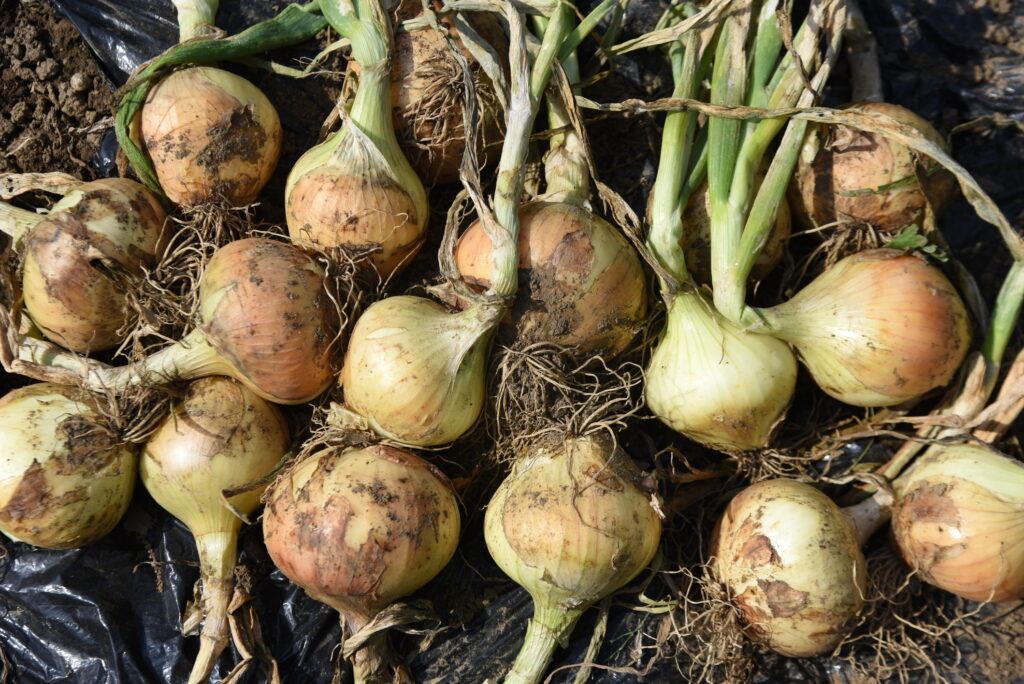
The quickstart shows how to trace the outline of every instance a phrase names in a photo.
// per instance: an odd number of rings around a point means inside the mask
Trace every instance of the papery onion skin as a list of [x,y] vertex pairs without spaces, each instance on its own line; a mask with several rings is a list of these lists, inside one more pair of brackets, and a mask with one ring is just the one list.
[[174,202],[188,207],[222,201],[232,206],[242,206],[254,202],[276,167],[281,147],[282,131],[277,112],[264,94],[246,79],[221,69],[202,66],[178,70],[163,78],[152,88],[140,113],[139,128],[142,140],[164,192]]
[[124,293],[125,282],[116,282],[109,273],[110,268],[122,269],[128,276],[142,277],[143,267],[152,267],[163,248],[165,213],[154,196],[142,185],[129,179],[111,178],[85,183],[54,204],[49,215],[32,229],[23,242],[24,253],[22,282],[26,311],[46,337],[70,350],[81,353],[108,349],[122,342],[121,332],[129,321],[130,311]]
[[[840,221],[865,222],[884,232],[892,233],[912,224],[923,225],[928,197],[934,201],[938,211],[954,189],[951,176],[943,171],[933,171],[934,163],[926,159],[920,162],[912,150],[883,136],[840,125],[825,130],[812,128],[801,151],[789,195],[797,223],[806,230]],[[868,102],[851,105],[853,111],[883,114],[915,129],[940,147],[947,148],[945,141],[929,122],[908,109],[889,103]],[[918,181],[918,173],[927,174],[927,198]],[[907,184],[878,191],[883,187],[901,181]]]
[[390,439],[414,446],[437,446],[453,441],[470,429],[476,421],[483,406],[485,386],[484,377],[489,334],[496,313],[482,308],[452,314],[434,301],[412,296],[394,296],[375,302],[361,316],[351,332],[341,377],[347,408],[364,418],[375,432]]
[[[524,346],[540,342],[552,343],[572,348],[580,355],[598,354],[610,358],[622,353],[632,342],[646,315],[646,288],[644,271],[634,248],[612,225],[584,207],[569,203],[536,201],[525,204],[521,209],[518,241],[520,292],[512,311],[517,342]],[[473,285],[489,288],[493,259],[492,242],[478,220],[460,238],[455,252],[456,263],[463,278]]]
[[893,512],[892,529],[898,546],[906,562],[931,584],[969,600],[999,602],[1024,599],[1024,465],[983,445],[960,444],[956,445],[933,445],[894,483],[897,499]]
[[966,355],[971,339],[971,322],[964,303],[948,279],[921,256],[890,249],[875,249],[854,254],[837,262],[788,301],[763,312],[775,335],[795,346],[820,388],[840,401],[857,406],[890,406],[911,400],[950,382]]
[[866,587],[866,564],[854,529],[840,508],[828,497],[810,485],[783,479],[761,481],[748,487],[732,499],[717,526],[712,541],[712,565],[716,578],[726,586],[743,616],[749,635],[778,653],[789,656],[808,657],[827,653],[846,635],[863,606]]
[[652,412],[673,429],[700,443],[729,453],[766,447],[776,425],[782,420],[794,394],[797,375],[796,358],[786,344],[769,336],[740,330],[717,313],[700,295],[691,292],[677,295],[670,303],[664,336],[655,347],[645,374],[645,398]]
[[311,257],[293,245],[263,238],[249,238],[232,242],[218,250],[207,265],[200,282],[200,314],[201,328],[209,343],[237,373],[231,373],[263,397],[279,403],[304,403],[322,393],[332,382],[334,375],[330,353],[337,334],[337,313],[324,287],[323,273]]
[[115,527],[127,510],[134,488],[137,456],[130,446],[121,443],[102,423],[88,396],[76,389],[45,383],[39,383],[11,391],[0,400],[0,530],[10,538],[48,549],[78,548],[102,537]]

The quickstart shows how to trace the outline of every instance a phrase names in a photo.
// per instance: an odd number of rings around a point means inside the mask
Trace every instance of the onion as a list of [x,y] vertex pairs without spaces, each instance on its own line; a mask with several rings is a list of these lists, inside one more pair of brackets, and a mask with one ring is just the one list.
[[242,206],[254,202],[276,168],[282,141],[282,130],[276,110],[264,94],[249,81],[232,73],[212,67],[194,67],[172,72],[152,88],[141,111],[139,128],[142,140],[164,192],[173,202],[190,207],[221,200],[232,206]]
[[364,418],[373,430],[384,437],[415,446],[435,446],[454,441],[476,422],[484,401],[486,358],[490,332],[499,313],[488,307],[475,307],[453,315],[431,300],[409,296],[395,296],[371,304],[358,320],[350,336],[341,377],[347,408]]
[[[265,544],[273,561],[290,580],[304,589],[311,597],[338,610],[350,634],[360,630],[391,603],[419,589],[439,573],[455,553],[460,531],[460,514],[451,483],[437,469],[408,451],[385,445],[376,445],[360,449],[322,451],[292,467],[270,491],[263,520]],[[390,650],[385,633],[377,632],[351,656],[356,682],[409,681],[407,671]]]
[[[928,197],[940,206],[953,190],[950,176],[926,159],[922,160],[910,149],[881,135],[839,125],[828,129],[812,128],[800,153],[789,197],[798,223],[806,230],[839,221],[868,223],[881,231],[893,233],[911,224],[923,225]],[[868,102],[851,105],[850,110],[885,115],[915,129],[931,141],[945,148],[946,144],[941,135],[923,118],[900,106],[886,103]],[[923,190],[918,180],[918,174],[931,174]]]
[[[812,486],[788,479],[766,480],[749,486],[732,499],[716,528],[712,542],[712,567],[717,579],[726,586],[740,610],[751,637],[783,655],[801,657],[824,654],[839,644],[863,606],[866,589],[866,565],[856,527],[833,501]],[[864,541],[881,521],[863,530]]]
[[115,527],[128,508],[135,483],[136,457],[134,451],[103,425],[99,414],[87,394],[69,387],[40,383],[11,391],[0,400],[0,530],[11,539],[50,549],[76,548],[97,540]]
[[187,393],[149,439],[143,451],[139,472],[144,486],[158,504],[184,523],[195,537],[200,560],[203,624],[200,650],[189,679],[190,684],[206,681],[228,640],[228,606],[233,593],[238,535],[243,520],[238,515],[250,515],[259,505],[263,487],[257,486],[233,496],[226,496],[225,491],[245,486],[269,476],[282,460],[289,446],[288,429],[278,409],[235,381],[221,377],[209,377],[192,382]]
[[933,445],[894,483],[897,495],[892,524],[894,535],[903,557],[927,582],[970,600],[999,602],[1024,599],[1024,465],[981,444]]
[[766,335],[743,331],[726,320],[697,293],[687,292],[676,295],[669,306],[665,334],[655,348],[646,373],[645,394],[648,407],[666,424],[695,441],[728,452],[742,451],[766,446],[776,425],[781,421],[794,394],[797,372],[796,358],[786,344]]
[[[611,357],[623,352],[633,339],[646,314],[646,291],[644,271],[635,250],[613,226],[584,207],[569,203],[536,201],[525,204],[521,209],[518,242],[520,291],[513,309],[516,340],[524,346],[544,341],[572,348],[582,355],[598,354]],[[463,278],[482,289],[489,288],[493,256],[492,243],[481,222],[476,220],[461,237],[455,252],[456,263]]]
[[921,256],[890,249],[877,249],[854,254],[836,263],[784,304],[760,311],[772,333],[795,346],[819,386],[836,399],[857,406],[890,406],[914,399],[933,389],[948,383],[965,357],[970,340],[970,322],[964,304],[948,279]]
[[110,271],[122,271],[130,276],[142,277],[144,267],[152,266],[162,251],[165,213],[155,198],[140,184],[128,179],[110,178],[83,184],[55,203],[50,212],[24,238],[21,249],[24,254],[22,282],[25,306],[31,318],[47,338],[75,352],[99,351],[114,347],[123,340],[122,332],[130,320],[131,312],[125,296],[125,281],[116,279]]
[[530,593],[535,606],[525,640],[505,684],[540,682],[558,642],[564,644],[584,610],[629,582],[651,562],[658,548],[662,524],[650,502],[650,495],[637,486],[639,471],[604,435],[560,438],[534,447],[514,464],[511,474],[499,487],[488,506],[484,523],[485,539],[492,557],[502,570]]

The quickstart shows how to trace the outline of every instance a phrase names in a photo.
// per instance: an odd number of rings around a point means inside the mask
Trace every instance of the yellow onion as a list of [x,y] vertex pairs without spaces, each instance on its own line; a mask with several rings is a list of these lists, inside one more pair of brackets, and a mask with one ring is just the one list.
[[761,312],[772,333],[793,345],[820,387],[836,399],[857,406],[890,406],[914,399],[949,382],[966,355],[970,341],[970,321],[963,302],[947,278],[921,256],[890,249],[874,249],[854,254],[833,265],[787,302]]
[[892,527],[899,549],[909,565],[931,584],[970,600],[999,602],[1024,599],[1024,464],[979,444],[933,445],[895,483],[897,499],[893,514]]
[[[749,636],[782,655],[804,657],[825,654],[841,641],[864,605],[866,568],[856,527],[833,501],[810,485],[783,479],[761,481],[748,487],[732,499],[717,526],[712,542],[712,566],[715,577],[727,587],[747,626]],[[874,530],[874,525],[866,530],[866,537]]]
[[0,531],[12,539],[48,549],[67,549],[80,547],[102,537],[115,527],[126,511],[133,493],[136,469],[136,453],[104,425],[88,394],[69,387],[40,383],[11,391],[0,400]]
[[[441,571],[454,554],[460,534],[460,517],[457,501],[449,480],[431,465],[408,451],[383,444],[359,449],[322,451],[295,465],[281,477],[270,491],[263,520],[265,542],[271,558],[286,576],[315,599],[337,609],[351,634],[360,630],[391,603],[418,590]],[[350,656],[357,683],[409,681],[407,670],[391,651],[385,633],[378,632]]]
[[[580,354],[614,356],[624,351],[634,337],[646,314],[646,292],[644,271],[634,248],[613,226],[586,208],[569,203],[536,201],[521,207],[518,241],[520,291],[513,308],[516,339],[524,345],[547,342],[577,349]],[[455,256],[460,273],[469,283],[485,289],[489,287],[494,258],[491,240],[478,220],[459,239]]]
[[264,94],[246,79],[221,69],[201,66],[177,70],[162,79],[150,90],[139,116],[138,127],[144,149],[150,158],[163,191],[173,202],[190,207],[220,201],[239,207],[254,202],[276,167],[282,140],[282,130],[276,110]]
[[395,296],[375,302],[360,317],[352,330],[341,375],[346,407],[365,419],[371,429],[382,436],[413,446],[435,446],[451,442],[471,428],[478,418],[484,400],[486,355],[490,334],[499,312],[489,307],[474,307],[458,313],[451,313],[434,301],[412,296]]
[[191,383],[185,396],[149,439],[144,447],[140,468],[141,481],[155,501],[187,526],[195,538],[200,562],[203,622],[200,649],[189,679],[191,684],[207,681],[218,657],[228,642],[228,608],[233,592],[238,537],[242,522],[240,515],[249,515],[257,509],[265,486],[255,485],[238,494],[226,495],[224,491],[244,487],[268,477],[280,463],[289,446],[288,428],[278,409],[235,381],[221,377],[209,377]]
[[[912,150],[881,135],[839,125],[832,127],[811,128],[801,150],[790,191],[790,200],[798,224],[807,229],[836,222],[864,222],[891,234],[911,224],[922,225],[928,197],[941,206],[953,189],[951,177],[927,159],[921,159]],[[943,137],[925,120],[906,108],[887,103],[868,102],[851,105],[850,110],[885,115],[913,128],[934,143],[946,148]],[[918,179],[918,173],[928,176],[924,191]]]
[[761,448],[767,445],[774,428],[782,419],[794,394],[797,372],[796,358],[786,344],[770,336],[743,331],[730,323],[697,293],[687,292],[676,295],[669,305],[665,334],[655,348],[646,372],[645,391],[646,400],[653,413],[669,426],[690,438],[711,447],[730,452]]
[[505,683],[539,683],[558,643],[565,644],[579,617],[589,606],[625,585],[649,564],[659,547],[662,523],[651,503],[651,495],[637,486],[641,475],[629,459],[605,434],[552,440],[532,448],[514,464],[511,474],[499,487],[488,506],[484,524],[485,539],[492,558],[507,575],[531,594],[535,612],[528,626],[526,639]]
[[111,271],[120,271],[130,277],[142,277],[144,268],[153,266],[163,248],[165,213],[153,195],[137,182],[121,178],[109,178],[82,184],[55,204],[47,217],[39,222],[24,238],[21,249],[24,254],[22,282],[25,306],[31,318],[47,338],[73,351],[80,352],[105,350],[118,345],[131,314],[125,295],[126,280],[115,278]]

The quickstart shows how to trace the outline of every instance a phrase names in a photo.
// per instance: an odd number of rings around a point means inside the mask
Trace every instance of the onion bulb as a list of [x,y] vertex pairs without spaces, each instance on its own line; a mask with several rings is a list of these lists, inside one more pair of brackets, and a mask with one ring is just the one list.
[[970,339],[970,321],[965,306],[950,281],[921,256],[890,249],[874,249],[848,256],[829,268],[787,302],[761,312],[772,333],[793,345],[821,388],[840,401],[857,406],[890,406],[911,400],[949,382],[966,355]]
[[73,388],[45,383],[39,383],[11,391],[0,400],[0,530],[11,539],[50,549],[78,548],[102,537],[116,526],[128,508],[134,488],[137,455],[103,424],[90,396]]
[[[894,233],[911,224],[923,225],[928,197],[940,205],[953,189],[950,176],[926,159],[921,159],[910,149],[881,135],[838,125],[830,128],[811,128],[799,156],[790,193],[790,199],[798,224],[806,230],[840,221],[867,223],[884,232]],[[852,111],[885,115],[916,130],[933,143],[946,147],[943,137],[925,120],[908,109],[890,103],[869,102],[850,105]],[[925,192],[920,185],[917,175],[927,176]]]
[[645,394],[648,407],[666,424],[695,441],[729,453],[765,447],[775,427],[782,419],[794,394],[797,372],[796,358],[786,344],[770,336],[743,331],[730,323],[696,292],[684,292],[674,297],[669,306],[664,336],[656,346],[646,372]]
[[[582,355],[600,354],[611,357],[623,352],[630,344],[646,315],[645,275],[636,251],[613,226],[583,206],[570,203],[535,201],[521,207],[518,241],[520,293],[513,307],[516,340],[525,346],[542,341],[572,348]],[[494,257],[491,240],[478,220],[460,238],[455,252],[456,263],[463,278],[482,289],[489,287]]]
[[[360,630],[391,603],[418,590],[438,574],[454,555],[460,532],[459,506],[449,480],[431,465],[408,451],[383,444],[359,449],[322,451],[295,465],[279,479],[269,494],[263,520],[264,537],[270,557],[286,576],[315,599],[339,611],[350,635]],[[408,671],[391,651],[385,633],[378,632],[350,656],[357,683],[409,681]]]
[[222,201],[232,206],[242,206],[254,202],[276,168],[282,140],[282,130],[276,110],[264,94],[246,79],[221,69],[200,66],[178,70],[161,79],[150,91],[139,115],[138,128],[144,148],[150,158],[163,191],[173,202],[189,207]]
[[488,506],[484,524],[485,539],[492,558],[507,575],[529,592],[535,605],[525,641],[505,683],[539,683],[558,643],[564,644],[582,613],[591,605],[627,584],[651,562],[659,546],[662,522],[651,504],[651,495],[637,486],[639,472],[623,452],[615,448],[607,436],[592,435],[554,440],[534,447],[514,464],[511,474],[499,487]]
[[1024,599],[1024,464],[978,444],[933,445],[894,483],[897,495],[892,524],[895,538],[905,561],[928,582],[969,600],[998,602]]
[[165,214],[155,197],[136,181],[120,178],[109,178],[82,184],[55,203],[47,217],[39,222],[24,238],[21,249],[24,253],[22,283],[25,307],[30,317],[48,339],[76,352],[101,351],[118,345],[132,314],[125,295],[126,281],[117,279],[112,272],[122,271],[130,277],[142,277],[144,268],[153,266],[162,251]]
[[834,502],[812,486],[788,479],[765,480],[748,487],[731,500],[716,528],[712,542],[712,567],[717,579],[725,585],[741,613],[751,637],[783,655],[805,657],[826,653],[840,642],[863,606],[866,587],[866,566],[855,527]]
[[394,296],[379,301],[369,306],[355,324],[350,337],[341,376],[346,407],[367,421],[370,428],[383,437],[414,446],[436,446],[451,442],[471,428],[479,416],[484,400],[486,355],[491,331],[499,312],[489,307],[474,307],[458,313],[451,313],[434,301],[412,296]]
[[185,396],[152,435],[144,447],[140,468],[143,485],[158,504],[186,525],[195,538],[200,561],[203,623],[200,650],[189,679],[189,683],[205,682],[228,640],[228,608],[233,592],[238,536],[242,522],[240,515],[249,515],[259,506],[263,487],[257,486],[227,498],[224,491],[242,487],[268,477],[280,463],[289,446],[288,429],[278,409],[235,381],[221,377],[209,377],[191,383]]

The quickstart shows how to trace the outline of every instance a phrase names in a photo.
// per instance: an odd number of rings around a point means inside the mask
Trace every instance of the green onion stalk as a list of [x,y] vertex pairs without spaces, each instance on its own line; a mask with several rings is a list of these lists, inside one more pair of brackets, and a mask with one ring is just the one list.
[[511,96],[491,215],[483,218],[488,234],[495,245],[487,290],[474,305],[454,314],[432,300],[410,296],[388,297],[369,306],[356,323],[350,337],[341,379],[346,406],[337,408],[381,436],[411,446],[434,446],[452,442],[474,425],[484,402],[486,357],[492,333],[514,299],[518,283],[518,259],[519,207],[524,181],[524,168],[532,128],[556,58],[571,26],[572,7],[560,4],[553,10],[548,32],[532,61],[527,58],[521,17],[516,9],[508,7],[508,19],[511,30]]

